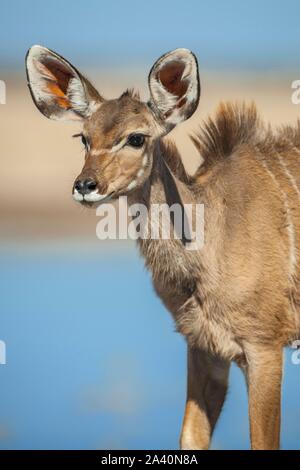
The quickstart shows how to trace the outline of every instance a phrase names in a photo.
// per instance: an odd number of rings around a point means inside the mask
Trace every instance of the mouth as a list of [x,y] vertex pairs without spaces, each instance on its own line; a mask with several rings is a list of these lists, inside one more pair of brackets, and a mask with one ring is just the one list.
[[86,206],[91,207],[96,204],[105,202],[111,199],[113,195],[113,192],[112,192],[108,194],[101,194],[97,191],[93,191],[89,193],[85,194],[83,194],[79,193],[76,189],[73,192],[73,196],[74,200]]

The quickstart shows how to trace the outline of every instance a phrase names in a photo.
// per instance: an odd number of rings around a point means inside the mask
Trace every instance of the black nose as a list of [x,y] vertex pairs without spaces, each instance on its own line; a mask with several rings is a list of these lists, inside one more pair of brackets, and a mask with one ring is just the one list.
[[74,190],[75,188],[80,194],[84,195],[96,190],[97,186],[97,182],[91,178],[87,178],[89,179],[79,180],[77,180],[74,186]]

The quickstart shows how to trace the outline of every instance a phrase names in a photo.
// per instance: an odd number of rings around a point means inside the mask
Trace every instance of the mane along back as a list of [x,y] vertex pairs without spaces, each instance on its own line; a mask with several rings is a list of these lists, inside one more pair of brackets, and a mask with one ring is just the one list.
[[298,120],[296,124],[297,125],[291,126],[293,125],[282,126],[278,129],[277,136],[277,144],[282,147],[288,147],[292,146],[298,148],[296,149],[300,150],[300,120]]
[[232,154],[237,148],[244,144],[247,144],[255,146],[266,139],[266,131],[258,115],[255,104],[248,105],[244,104],[222,103],[219,106],[214,119],[210,118],[205,122],[197,135],[191,137],[193,141],[200,153],[204,161],[204,165],[206,169],[217,162],[226,158]]
[[266,127],[263,123],[258,114],[255,104],[221,103],[218,108],[214,119],[209,117],[195,136],[190,136],[204,161],[196,172],[195,177],[203,173],[219,161],[225,159],[234,153],[241,146],[245,144],[258,149],[260,154],[268,153],[272,149],[283,153],[290,150],[291,148],[295,148],[300,151],[300,120],[294,125],[281,126],[273,132],[270,126]]

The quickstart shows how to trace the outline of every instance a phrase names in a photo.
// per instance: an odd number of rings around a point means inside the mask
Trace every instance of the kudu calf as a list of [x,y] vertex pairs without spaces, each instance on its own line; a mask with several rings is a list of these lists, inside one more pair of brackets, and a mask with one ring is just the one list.
[[161,57],[152,67],[149,77],[150,101],[144,104],[134,92],[126,91],[118,99],[106,100],[95,89],[69,62],[49,49],[34,45],[27,54],[26,64],[29,87],[36,106],[48,118],[60,120],[80,120],[83,124],[82,140],[86,150],[84,167],[73,188],[74,199],[85,205],[93,205],[108,199],[128,195],[129,201],[147,204],[172,202],[179,196],[182,202],[203,203],[205,208],[205,246],[196,252],[187,250],[181,239],[138,240],[140,250],[152,275],[156,291],[173,316],[178,330],[185,336],[188,346],[188,380],[186,408],[180,444],[182,449],[207,449],[226,395],[230,362],[234,361],[243,369],[248,387],[251,445],[253,449],[275,449],[279,448],[282,368],[283,347],[299,335],[300,286],[299,282],[300,212],[299,208],[300,158],[300,127],[280,129],[276,134],[262,125],[254,106],[221,104],[215,118],[203,125],[194,141],[203,161],[193,178],[187,174],[174,143],[166,143],[164,137],[174,126],[190,117],[198,105],[200,88],[196,57],[187,49],[177,49]]

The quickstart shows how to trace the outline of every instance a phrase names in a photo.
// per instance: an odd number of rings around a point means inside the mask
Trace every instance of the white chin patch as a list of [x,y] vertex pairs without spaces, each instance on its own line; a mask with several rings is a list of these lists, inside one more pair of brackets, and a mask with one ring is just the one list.
[[83,195],[81,194],[75,189],[73,193],[73,197],[75,201],[83,201]]
[[94,191],[90,193],[83,195],[81,194],[75,189],[73,193],[73,196],[74,200],[81,202],[83,201],[92,202],[98,202],[108,197],[106,196],[108,195],[98,193],[98,191]]
[[106,198],[108,196],[105,194],[101,194],[97,192],[99,191],[94,191],[90,193],[84,195],[84,200],[90,202],[96,202],[101,201],[101,200]]

